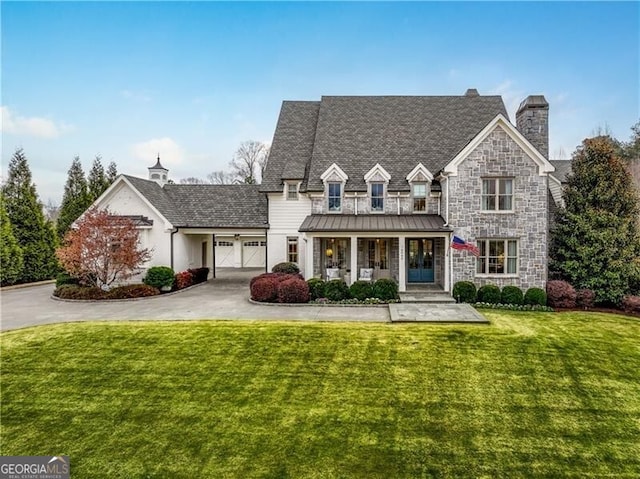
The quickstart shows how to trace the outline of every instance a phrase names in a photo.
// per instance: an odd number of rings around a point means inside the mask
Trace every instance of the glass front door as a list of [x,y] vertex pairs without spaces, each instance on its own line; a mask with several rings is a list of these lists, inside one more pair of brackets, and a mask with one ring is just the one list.
[[434,243],[432,239],[408,239],[408,282],[434,282]]
[[389,250],[388,239],[377,239],[375,240],[366,240],[366,252],[365,267],[373,269],[373,278],[376,279],[390,277],[389,266]]

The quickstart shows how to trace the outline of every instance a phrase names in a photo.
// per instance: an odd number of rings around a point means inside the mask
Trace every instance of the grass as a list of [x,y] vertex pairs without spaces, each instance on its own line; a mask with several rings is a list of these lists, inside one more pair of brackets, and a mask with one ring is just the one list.
[[529,313],[486,311],[492,326],[455,326],[241,322],[127,322],[62,324],[2,333],[1,455],[70,455],[73,478],[300,478],[403,478],[594,477],[637,478],[640,474],[640,321],[620,316],[589,313]]

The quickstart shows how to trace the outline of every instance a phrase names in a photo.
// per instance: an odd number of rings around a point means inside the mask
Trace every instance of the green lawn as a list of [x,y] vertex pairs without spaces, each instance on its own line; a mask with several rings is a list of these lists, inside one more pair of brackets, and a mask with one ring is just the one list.
[[316,478],[513,477],[636,478],[640,476],[640,321],[615,315],[576,313],[522,313],[487,311],[491,326],[237,322],[125,322],[60,324],[1,334],[1,455],[70,455],[73,478],[163,477],[178,478]]

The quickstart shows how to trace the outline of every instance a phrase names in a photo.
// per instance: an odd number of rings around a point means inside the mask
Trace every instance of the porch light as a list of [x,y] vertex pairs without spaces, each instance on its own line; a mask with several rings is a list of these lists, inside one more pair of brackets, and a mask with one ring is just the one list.
[[326,255],[327,257],[331,257],[333,256],[333,252],[332,248],[327,248],[326,251]]

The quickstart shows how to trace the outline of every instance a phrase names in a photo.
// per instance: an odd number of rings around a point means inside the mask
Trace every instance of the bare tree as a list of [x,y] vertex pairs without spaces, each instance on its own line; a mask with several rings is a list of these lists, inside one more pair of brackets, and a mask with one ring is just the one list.
[[210,184],[215,184],[219,185],[230,184],[234,181],[234,175],[230,173],[223,170],[218,170],[214,171],[207,175],[207,179]]
[[184,178],[180,179],[180,184],[207,184],[209,183],[205,180],[200,178],[194,177],[186,177],[188,178]]
[[261,171],[268,155],[268,149],[263,143],[253,140],[248,140],[241,143],[236,151],[232,160],[229,165],[232,171],[233,176],[241,182],[248,184],[254,184],[258,183]]
[[43,205],[43,207],[45,218],[54,223],[56,222],[60,212],[60,205],[55,204],[50,198],[47,203]]

